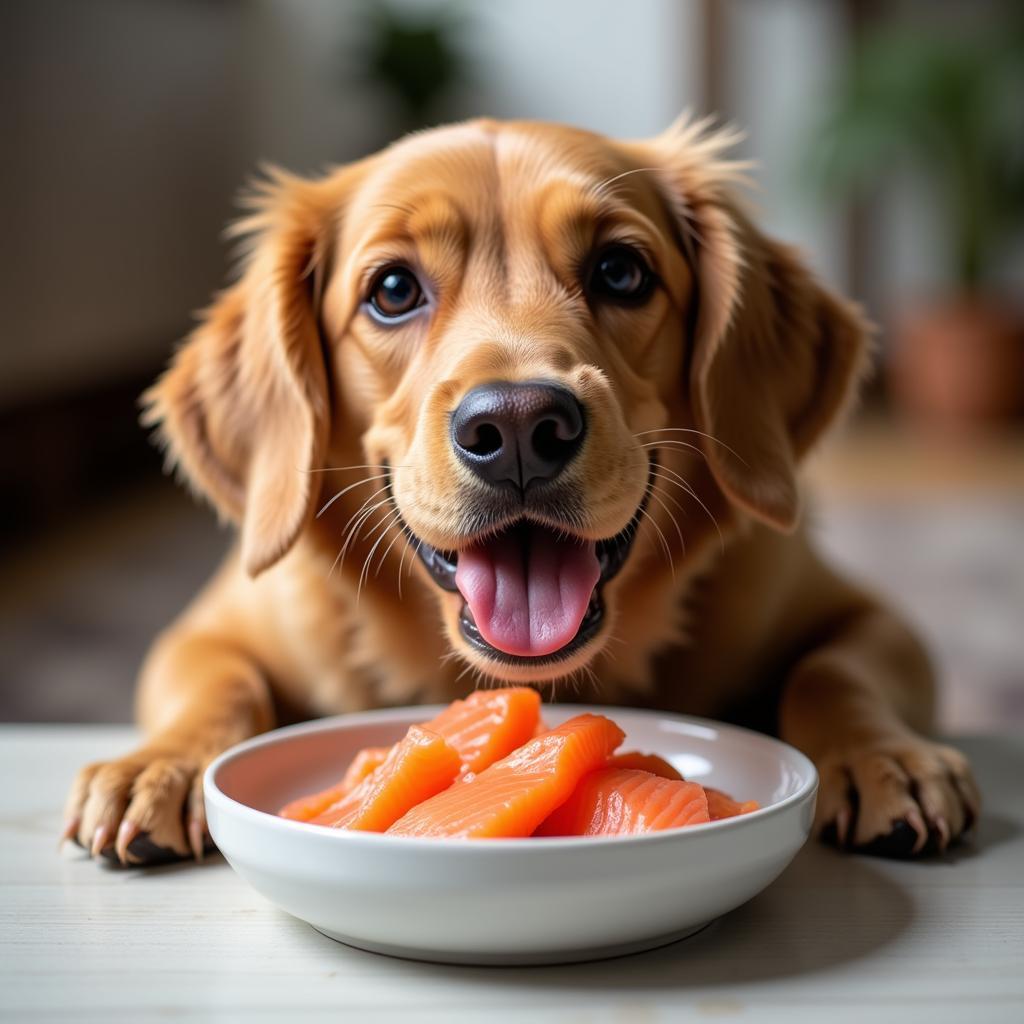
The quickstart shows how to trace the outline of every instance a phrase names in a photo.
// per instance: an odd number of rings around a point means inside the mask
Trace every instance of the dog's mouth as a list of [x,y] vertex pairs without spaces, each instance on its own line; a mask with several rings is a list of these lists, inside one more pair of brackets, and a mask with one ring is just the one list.
[[480,539],[460,551],[443,551],[416,540],[418,554],[434,582],[445,591],[461,593],[464,601],[458,623],[464,640],[481,655],[506,664],[539,664],[567,659],[596,637],[605,621],[602,587],[622,569],[631,551],[650,487],[628,525],[613,537],[601,541],[586,540],[566,530],[522,519]]

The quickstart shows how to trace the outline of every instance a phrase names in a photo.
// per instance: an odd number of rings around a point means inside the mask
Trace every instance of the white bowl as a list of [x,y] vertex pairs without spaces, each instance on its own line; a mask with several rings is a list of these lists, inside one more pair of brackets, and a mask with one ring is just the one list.
[[808,838],[818,780],[813,764],[795,749],[762,734],[709,721],[634,709],[546,705],[542,716],[550,726],[586,711],[609,715],[627,732],[622,748],[661,754],[690,779],[726,790],[737,798],[759,800],[762,810],[720,822],[632,837],[477,840],[407,838],[323,828],[276,817],[273,811],[297,796],[334,783],[358,749],[397,741],[410,724],[431,718],[438,708],[416,707],[355,714],[280,729],[233,747],[210,765],[203,783],[211,836],[236,871],[270,901],[336,940],[364,949],[414,959],[466,964],[541,964],[596,959],[654,948],[691,934],[756,895],[780,874]]

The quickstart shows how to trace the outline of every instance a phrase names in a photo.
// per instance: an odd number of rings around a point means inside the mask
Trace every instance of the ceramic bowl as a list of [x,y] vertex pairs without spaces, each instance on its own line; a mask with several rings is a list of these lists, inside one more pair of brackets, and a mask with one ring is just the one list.
[[329,829],[279,818],[273,812],[292,798],[334,783],[358,749],[394,742],[411,723],[427,720],[439,709],[422,706],[354,714],[279,729],[231,748],[210,765],[203,782],[211,836],[234,869],[268,900],[336,940],[371,951],[437,962],[484,964],[566,963],[638,952],[685,937],[755,896],[778,876],[808,838],[818,780],[812,764],[795,749],[767,736],[706,720],[633,709],[545,705],[543,719],[552,726],[585,711],[608,714],[627,732],[624,748],[656,753],[670,761],[685,777],[761,803],[759,812],[703,825],[631,837],[471,840],[406,838]]

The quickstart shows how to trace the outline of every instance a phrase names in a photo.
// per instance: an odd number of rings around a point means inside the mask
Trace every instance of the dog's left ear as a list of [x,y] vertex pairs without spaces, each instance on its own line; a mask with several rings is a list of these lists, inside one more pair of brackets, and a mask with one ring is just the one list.
[[801,509],[796,467],[803,456],[849,405],[867,368],[869,327],[857,308],[821,287],[793,250],[764,236],[741,210],[731,191],[743,168],[720,155],[735,139],[706,131],[705,125],[684,122],[647,144],[639,157],[657,168],[680,227],[682,243],[693,264],[697,282],[697,307],[691,337],[687,339],[690,399],[698,428],[717,440],[706,440],[705,453],[718,484],[733,503],[782,532],[795,529]]
[[234,232],[250,240],[242,277],[218,297],[157,383],[144,396],[143,423],[157,426],[171,460],[224,517],[240,524],[243,565],[253,577],[285,555],[310,517],[320,487],[310,472],[321,462],[329,427],[329,402],[326,371],[315,308],[317,272],[334,226],[330,190],[323,185],[276,173],[253,202],[254,212]]

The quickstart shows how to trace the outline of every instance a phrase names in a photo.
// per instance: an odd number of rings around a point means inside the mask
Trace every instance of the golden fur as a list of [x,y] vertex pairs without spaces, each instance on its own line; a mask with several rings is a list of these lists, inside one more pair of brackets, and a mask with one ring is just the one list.
[[[219,751],[290,716],[454,698],[481,679],[535,682],[559,698],[633,704],[757,721],[809,752],[823,775],[817,824],[856,846],[885,838],[898,820],[910,824],[913,851],[957,837],[977,813],[977,794],[962,756],[920,737],[932,720],[931,672],[919,644],[888,610],[820,562],[800,524],[799,462],[851,402],[867,364],[867,330],[859,312],[821,287],[795,253],[757,231],[737,195],[742,168],[724,156],[729,139],[685,120],[652,141],[622,143],[554,125],[478,121],[418,134],[314,182],[275,173],[257,193],[237,231],[247,244],[241,277],[218,298],[145,401],[180,473],[239,529],[239,543],[207,588],[155,644],[142,671],[137,712],[148,737],[139,752],[82,770],[69,799],[67,833],[87,847],[136,863],[160,851],[199,855],[203,840],[201,769]],[[400,531],[397,510],[416,536],[439,548],[459,549],[473,533],[472,505],[483,486],[453,458],[446,422],[459,398],[482,381],[539,379],[561,381],[584,401],[591,425],[584,448],[566,471],[585,496],[571,526],[583,538],[609,538],[631,520],[648,484],[648,452],[658,450],[652,499],[626,567],[605,589],[608,621],[598,638],[564,663],[505,667],[468,648],[456,625],[461,600],[432,584]],[[662,283],[640,308],[591,308],[578,270],[599,243],[625,241],[646,254]],[[373,269],[398,260],[429,280],[436,308],[429,317],[385,330],[361,306]]]

